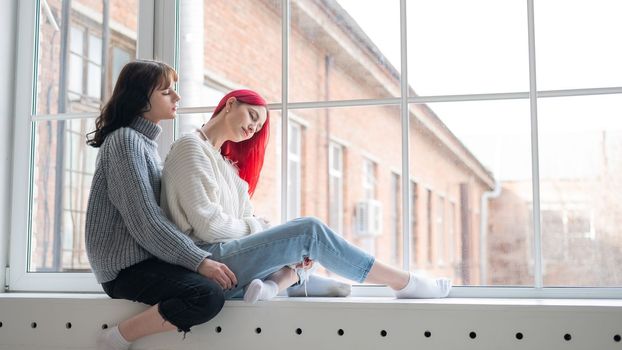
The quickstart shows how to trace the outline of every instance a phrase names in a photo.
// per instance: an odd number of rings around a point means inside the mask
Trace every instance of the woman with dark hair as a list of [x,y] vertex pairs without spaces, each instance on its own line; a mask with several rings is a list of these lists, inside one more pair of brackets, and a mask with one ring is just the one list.
[[[439,298],[447,296],[451,287],[451,280],[443,278],[435,279],[396,269],[381,262],[345,240],[316,218],[300,218],[272,227],[263,219],[254,217],[249,198],[254,193],[263,163],[269,131],[270,118],[266,103],[257,93],[249,90],[235,90],[223,97],[210,120],[194,133],[187,135],[176,141],[167,157],[163,171],[162,207],[170,218],[201,247],[212,254],[211,258],[227,265],[238,277],[238,286],[225,293],[225,298],[240,296],[246,287],[245,301],[266,300],[276,296],[279,290],[296,283],[301,284],[303,273],[288,267],[307,268],[315,260],[332,272],[354,281],[385,284],[391,287],[399,298]],[[339,287],[339,282],[315,277],[317,287],[321,293]]]
[[110,297],[142,302],[153,306],[145,311],[105,331],[98,341],[98,349],[128,349],[131,342],[148,335],[169,330],[189,331],[191,327],[208,321],[220,311],[224,304],[223,289],[232,288],[237,282],[235,276],[225,265],[209,258],[211,254],[197,247],[192,240],[167,219],[159,206],[161,169],[156,140],[161,132],[160,121],[175,118],[179,96],[173,87],[178,75],[169,65],[154,61],[136,61],[127,64],[121,71],[112,95],[96,122],[96,130],[87,136],[87,144],[99,149],[86,215],[86,249],[90,264],[97,280]]

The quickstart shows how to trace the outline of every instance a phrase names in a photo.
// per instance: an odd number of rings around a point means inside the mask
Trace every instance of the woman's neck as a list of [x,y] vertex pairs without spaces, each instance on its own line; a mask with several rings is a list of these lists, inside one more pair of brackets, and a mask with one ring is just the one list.
[[227,142],[225,126],[223,122],[221,122],[225,120],[219,115],[211,119],[200,128],[203,137],[207,137],[207,141],[211,143],[216,149],[220,149],[226,140]]

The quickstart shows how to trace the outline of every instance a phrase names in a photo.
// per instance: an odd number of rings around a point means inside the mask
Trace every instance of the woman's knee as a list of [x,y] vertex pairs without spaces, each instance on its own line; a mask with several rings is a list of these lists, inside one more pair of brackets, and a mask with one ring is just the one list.
[[309,231],[318,231],[318,229],[323,230],[325,226],[325,225],[321,220],[316,217],[310,216],[306,217],[302,217],[298,219],[300,220],[302,225]]
[[221,287],[216,283],[205,278],[202,283],[193,285],[184,293],[175,298],[165,300],[160,303],[160,312],[164,318],[176,326],[181,330],[188,331],[189,327],[207,322],[218,314],[224,306],[224,293]]
[[195,307],[199,310],[199,314],[205,314],[207,318],[202,322],[205,322],[212,318],[220,312],[224,305],[225,298],[223,289],[216,283],[210,280],[206,280],[209,282],[202,286],[202,290],[192,301]]
[[319,219],[315,217],[301,217],[303,228],[305,229],[301,230],[306,233],[310,237],[313,239],[333,241],[335,234],[324,222]]

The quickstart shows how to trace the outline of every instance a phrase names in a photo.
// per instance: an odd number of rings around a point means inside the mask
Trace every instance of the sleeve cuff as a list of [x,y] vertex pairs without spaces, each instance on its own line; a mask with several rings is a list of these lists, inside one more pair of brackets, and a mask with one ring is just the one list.
[[245,220],[248,224],[250,228],[251,234],[252,234],[263,231],[265,230],[261,223],[258,219],[254,218],[246,218],[246,220]]
[[178,265],[183,266],[192,271],[197,271],[199,266],[203,261],[206,258],[212,255],[212,254],[208,252],[203,250],[196,246],[195,246],[185,250],[178,256]]

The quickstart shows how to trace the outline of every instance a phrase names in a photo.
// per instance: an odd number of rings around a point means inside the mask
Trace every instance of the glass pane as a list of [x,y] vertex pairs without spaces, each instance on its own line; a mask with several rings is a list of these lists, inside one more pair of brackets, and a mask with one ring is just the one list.
[[123,49],[118,48],[114,48],[113,51],[112,75],[112,82],[111,84],[113,88],[122,69],[131,59],[131,54]]
[[409,83],[416,95],[436,95],[505,92],[528,91],[529,87],[526,2],[522,0],[473,0],[469,1],[455,0],[407,0],[408,75]]
[[622,23],[618,17],[622,11],[622,2],[617,0],[572,1],[556,0],[547,0],[545,1],[535,1],[536,55],[537,63],[537,85],[539,90],[587,88],[622,86],[622,47],[619,43],[622,38]]
[[399,0],[372,1],[339,0],[335,1],[294,1],[291,5],[290,64],[291,75],[289,96],[291,101],[315,101],[372,98],[383,98],[399,96],[400,90],[400,55]]
[[32,217],[29,272],[82,272],[90,270],[86,255],[84,241],[85,216],[89,191],[95,167],[97,150],[86,145],[84,135],[94,129],[94,119],[76,119],[64,121],[42,121],[36,123],[36,129]]
[[[300,161],[301,166],[300,183],[301,216],[313,216],[334,227],[343,227],[338,233],[357,246],[376,256],[379,260],[401,268],[401,249],[395,249],[395,240],[397,236],[401,248],[401,205],[394,205],[401,202],[401,192],[396,193],[393,181],[395,174],[393,169],[401,169],[401,121],[398,107],[354,107],[350,108],[306,109],[291,111],[305,125],[300,137],[301,146]],[[331,177],[329,165],[329,148],[331,139],[338,140],[344,144],[343,152],[348,155],[343,158],[340,179],[333,178],[335,182],[331,186]],[[365,169],[364,164],[370,160],[374,162],[374,189],[368,197],[365,186]],[[331,215],[329,211],[331,207],[340,207],[341,215]],[[337,191],[341,191],[341,198],[333,197]],[[331,188],[342,188],[331,193]],[[332,206],[330,201],[342,204]],[[395,228],[395,221],[400,224]],[[341,223],[334,222],[342,219]]]
[[[281,176],[281,137],[280,135],[281,115],[280,111],[270,110],[270,136],[266,151],[264,163],[259,181],[253,197],[251,199],[256,217],[257,215],[265,218],[273,224],[279,224],[281,221],[281,207],[280,192],[281,186],[280,182]],[[182,114],[177,117],[179,122],[187,126],[189,132],[193,132],[210,119],[211,114]]]
[[539,128],[541,210],[542,233],[543,271],[544,285],[549,286],[622,287],[622,274],[616,272],[622,264],[622,235],[619,229],[622,225],[622,202],[618,197],[622,191],[622,123],[620,117],[622,113],[622,95],[601,95],[593,96],[540,99],[538,104]]
[[[109,23],[102,23],[103,9],[101,1],[74,0],[70,1],[53,1],[41,2],[39,33],[37,97],[36,114],[56,114],[74,112],[98,112],[102,103],[100,89],[101,75],[88,73],[85,78],[83,74],[91,69],[88,65],[89,60],[98,64],[102,63],[102,46],[107,49],[108,57],[112,57],[114,47],[122,47],[134,56],[136,49],[138,5],[138,0],[109,0]],[[110,95],[113,87],[112,80],[113,60],[109,59],[102,67],[105,71],[106,83],[105,99]],[[110,40],[106,43],[101,42],[104,26],[110,27]],[[66,9],[70,15],[67,19],[63,18],[64,8],[70,4],[70,8]],[[67,76],[66,86],[61,86],[61,76]],[[65,33],[64,27],[71,28]],[[96,94],[93,86],[98,86]],[[65,50],[69,54],[61,55]],[[66,62],[61,61],[66,56]],[[45,10],[48,5],[49,11]]]
[[99,37],[91,35],[89,35],[89,38],[88,59],[94,63],[101,65],[102,59],[102,39]]
[[88,83],[88,96],[93,98],[100,99],[101,95],[101,66],[98,66],[92,63],[88,63],[88,75],[87,79]]
[[81,55],[80,56],[84,54],[83,44],[84,40],[84,30],[81,28],[73,26],[71,26],[70,31],[70,51],[79,55]]
[[411,105],[410,144],[411,173],[412,235],[411,266],[430,271],[434,275],[452,277],[454,285],[533,285],[532,259],[532,226],[531,222],[532,194],[529,102],[525,100],[464,102]]
[[282,41],[281,0],[240,0],[236,1],[220,0],[181,0],[180,4],[179,73],[179,87],[182,98],[181,103],[182,107],[192,107],[210,105],[218,102],[206,101],[202,86],[211,86],[226,91],[236,88],[249,88],[258,92],[270,103],[281,102],[281,61]]
[[[69,82],[68,91],[72,93],[70,96],[72,96],[71,100],[78,100],[82,92],[83,72],[82,61],[82,57],[74,54],[70,54],[69,77]],[[48,114],[48,110],[40,112]],[[45,107],[50,107],[50,104]]]

